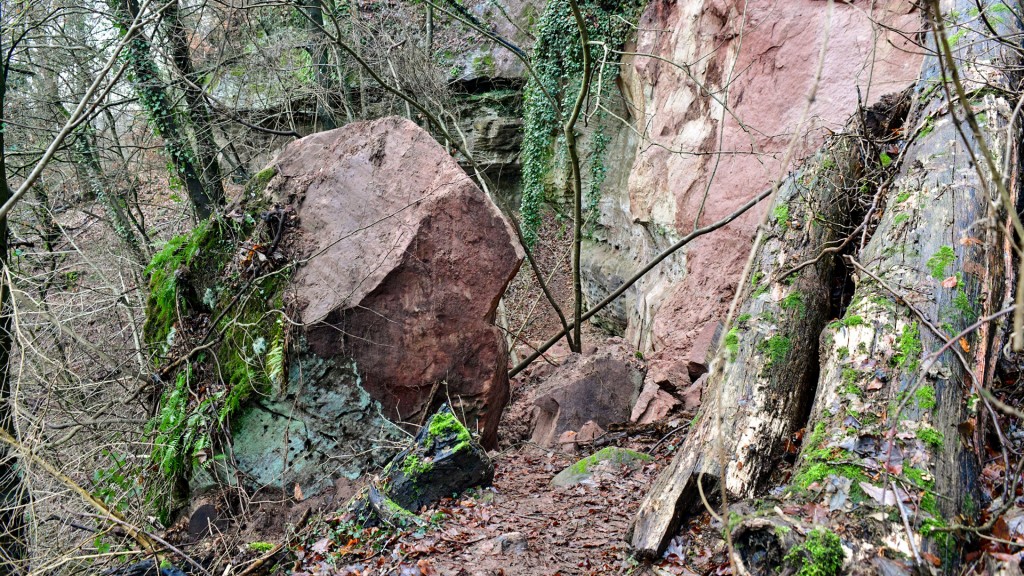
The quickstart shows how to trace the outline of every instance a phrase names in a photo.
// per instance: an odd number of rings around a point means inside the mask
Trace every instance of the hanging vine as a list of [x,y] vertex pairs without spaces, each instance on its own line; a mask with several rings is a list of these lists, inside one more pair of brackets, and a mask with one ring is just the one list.
[[[547,187],[551,168],[560,162],[555,156],[555,145],[564,139],[556,135],[565,121],[562,111],[570,109],[580,91],[583,74],[582,53],[577,25],[567,1],[548,3],[538,25],[537,38],[532,59],[536,74],[528,83],[524,95],[524,137],[522,147],[523,193],[520,209],[524,238],[530,246],[535,242],[540,223],[540,212],[543,202],[551,199]],[[620,50],[634,28],[629,24],[636,19],[643,5],[633,0],[618,2],[590,1],[579,3],[592,45],[603,44],[614,50]],[[588,154],[590,180],[586,202],[591,219],[596,215],[600,188],[606,173],[604,159],[609,139],[600,127],[605,115],[603,109],[591,110],[597,103],[591,96],[587,112],[599,123]],[[617,71],[606,70],[601,74],[596,74],[591,87],[594,94],[609,94],[614,87]],[[559,101],[558,107],[549,99],[549,94]]]

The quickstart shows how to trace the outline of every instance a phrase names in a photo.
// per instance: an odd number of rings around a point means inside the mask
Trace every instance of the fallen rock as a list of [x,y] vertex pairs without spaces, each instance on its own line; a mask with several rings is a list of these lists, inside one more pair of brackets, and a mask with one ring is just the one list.
[[684,409],[688,412],[693,413],[698,409],[702,401],[703,390],[708,379],[708,375],[706,372],[692,384],[683,392],[682,397]]
[[499,300],[523,259],[523,252],[503,215],[446,151],[429,134],[408,120],[391,117],[311,135],[288,145],[272,165],[277,173],[268,188],[295,208],[300,227],[291,235],[296,259],[305,263],[296,273],[288,290],[299,312],[310,350],[322,359],[351,358],[356,364],[363,388],[382,406],[385,417],[397,422],[417,424],[447,399],[487,446],[495,446],[498,419],[508,399],[507,354],[504,340],[493,322]]
[[574,485],[589,480],[595,472],[602,468],[611,471],[624,465],[634,469],[651,460],[650,456],[643,453],[616,447],[607,447],[589,456],[582,459],[557,474],[552,480],[552,485],[562,487]]
[[552,447],[563,432],[570,430],[578,430],[589,420],[604,428],[611,424],[626,422],[630,415],[630,409],[639,393],[644,374],[641,366],[627,346],[620,342],[590,356],[574,355],[554,371],[539,387],[534,401],[535,413],[532,441],[544,447]]
[[444,405],[421,429],[412,445],[393,459],[382,472],[379,479],[366,488],[349,503],[349,510],[366,526],[381,521],[392,524],[405,522],[417,511],[446,497],[476,486],[487,486],[493,481],[494,467],[486,452],[472,437],[469,431],[458,419],[448,405]]
[[644,386],[634,406],[629,420],[641,424],[646,424],[658,421],[666,417],[672,409],[679,405],[680,401],[664,390],[657,383],[648,381]]
[[520,532],[510,532],[495,537],[480,543],[475,547],[477,551],[483,554],[499,555],[512,554],[521,554],[525,552],[529,549],[529,545],[528,538]]
[[606,431],[592,419],[584,424],[576,435],[576,442],[580,444],[592,443],[598,438],[604,435]]
[[577,440],[576,442],[577,432],[570,430],[568,430],[559,435],[557,443],[561,451],[569,453],[574,453],[577,447]]

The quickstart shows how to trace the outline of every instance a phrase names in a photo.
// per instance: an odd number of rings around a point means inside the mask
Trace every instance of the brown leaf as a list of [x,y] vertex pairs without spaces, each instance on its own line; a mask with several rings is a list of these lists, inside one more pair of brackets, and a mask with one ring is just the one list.
[[962,336],[959,340],[959,343],[964,352],[970,352],[970,346],[966,338]]
[[941,566],[942,562],[940,558],[935,555],[925,551],[921,551],[920,554],[924,559],[933,565],[937,567]]
[[972,237],[964,237],[959,240],[959,243],[963,246],[981,245],[982,241],[978,238]]
[[942,281],[942,287],[944,288],[951,289],[956,287],[958,282],[958,278],[954,275],[947,278]]
[[294,499],[298,502],[304,501],[304,496],[300,486],[297,482],[294,485],[293,493]]

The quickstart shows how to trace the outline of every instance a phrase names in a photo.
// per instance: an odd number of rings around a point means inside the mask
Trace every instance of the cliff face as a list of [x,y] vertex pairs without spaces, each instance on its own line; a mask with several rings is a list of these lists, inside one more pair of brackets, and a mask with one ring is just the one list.
[[[921,59],[912,41],[920,26],[920,15],[909,0],[877,1],[874,7],[816,1],[724,0],[687,1],[655,0],[643,12],[633,56],[625,56],[621,84],[631,128],[618,123],[610,145],[609,174],[603,189],[598,239],[600,258],[588,259],[590,294],[615,289],[608,268],[626,274],[676,238],[719,219],[786,174],[783,164],[792,141],[791,165],[817,147],[828,130],[839,130],[858,104],[858,90],[865,106],[916,81]],[[686,356],[708,326],[723,321],[764,209],[764,205],[723,229],[690,244],[682,255],[662,265],[662,270],[640,284],[623,307],[626,337],[653,361],[649,378],[676,383]]]

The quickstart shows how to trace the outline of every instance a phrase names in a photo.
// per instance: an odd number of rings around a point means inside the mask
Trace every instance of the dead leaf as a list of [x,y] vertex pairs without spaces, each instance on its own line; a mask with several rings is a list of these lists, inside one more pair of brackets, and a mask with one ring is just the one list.
[[978,238],[972,237],[964,237],[960,239],[959,243],[963,246],[981,245],[982,241]]
[[962,336],[959,340],[959,343],[964,352],[970,352],[970,346],[966,338]]
[[941,566],[942,562],[940,558],[935,555],[925,551],[920,552],[921,557],[933,565],[937,567]]
[[867,495],[880,504],[889,506],[897,504],[897,496],[901,502],[909,501],[910,497],[904,491],[897,489],[895,495],[891,488],[885,488],[877,487],[869,483],[862,481],[858,484]]
[[942,287],[949,289],[955,288],[957,286],[958,280],[955,275],[947,278],[942,281]]
[[293,493],[294,499],[298,502],[304,501],[304,496],[300,486],[297,482],[294,485]]
[[310,548],[313,552],[323,555],[327,554],[330,546],[331,540],[328,538],[322,538],[313,544]]

